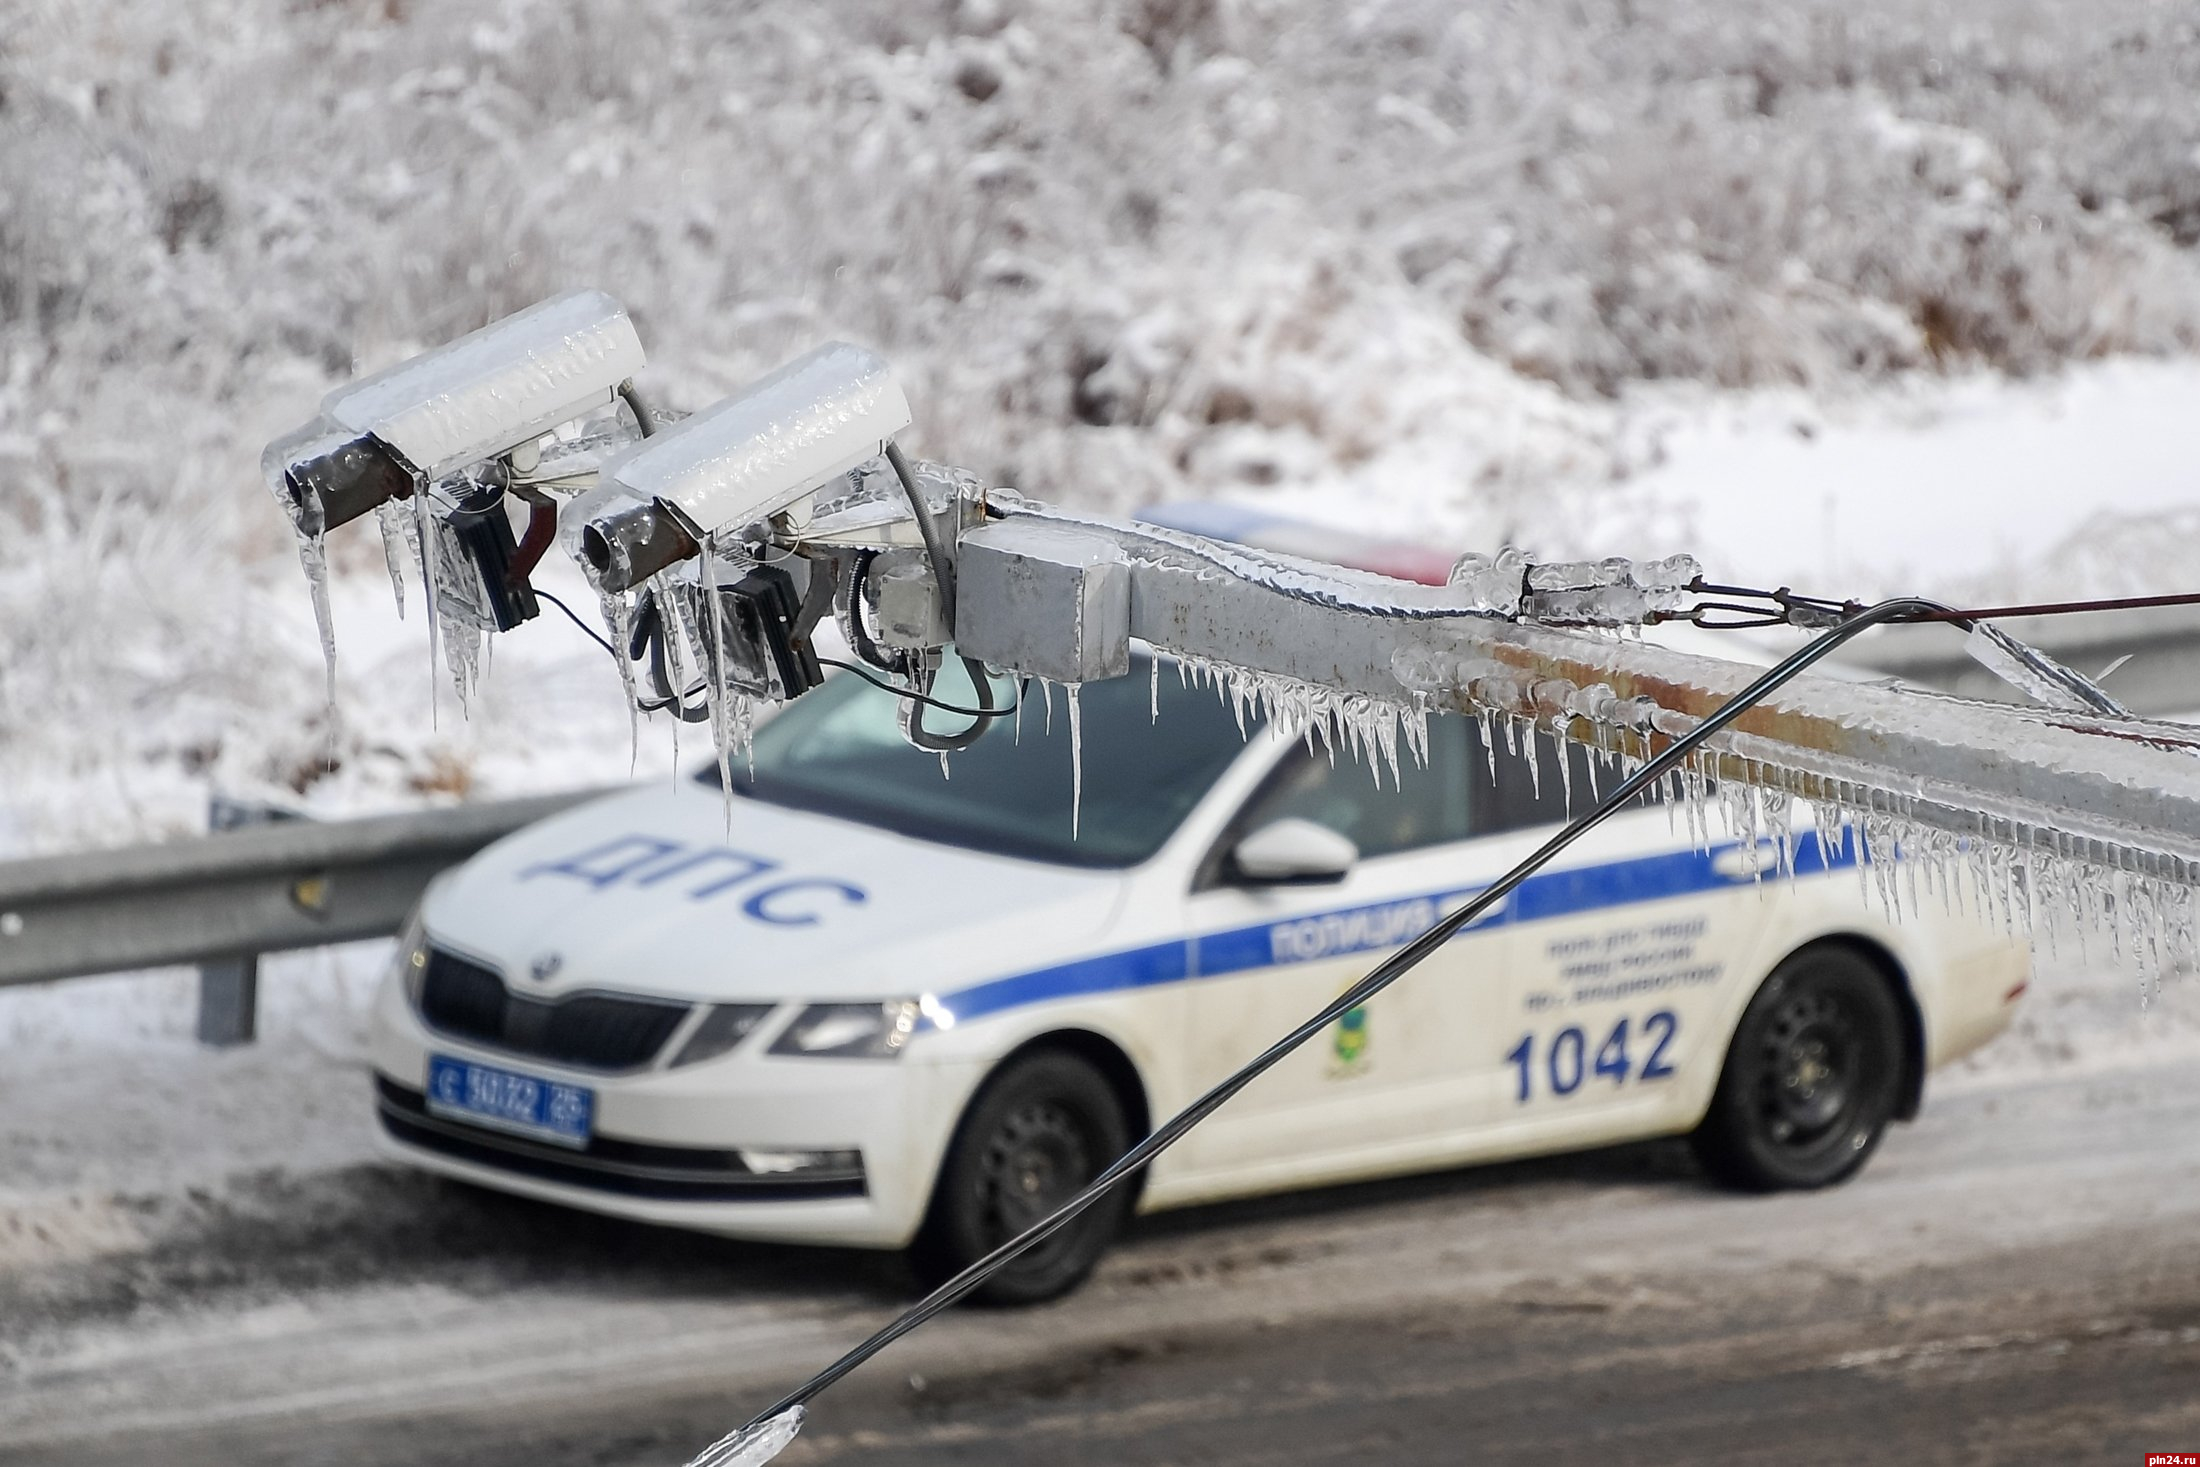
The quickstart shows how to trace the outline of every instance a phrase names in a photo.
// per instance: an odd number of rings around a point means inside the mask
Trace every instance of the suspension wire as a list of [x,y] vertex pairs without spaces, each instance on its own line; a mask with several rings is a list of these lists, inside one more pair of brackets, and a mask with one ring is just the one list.
[[[1863,603],[1802,595],[1784,586],[1771,590],[1711,583],[1699,577],[1686,588],[1695,594],[1723,599],[1703,601],[1685,610],[1652,614],[1651,622],[1687,621],[1712,630],[1751,629],[1786,624],[1809,626],[1826,625],[1864,610]],[[1892,619],[1901,623],[1952,623],[1963,627],[1988,620],[2200,605],[2200,592],[1969,608],[1946,608],[1915,611]]]
[[1056,1211],[960,1271],[886,1325],[750,1420],[744,1432],[810,1401],[871,1358],[975,1290],[1021,1253],[1052,1235],[1172,1145],[1250,1083],[1354,1007],[1361,1006],[1430,956],[1570,845],[1661,780],[1693,752],[1773,692],[1864,630],[1922,612],[1947,613],[1943,604],[1915,598],[1894,598],[1860,609],[1778,663],[1623,780],[1593,810],[1577,818],[1494,883],[1434,923],[1329,1004],[1149,1134]]
[[2153,608],[2200,605],[2200,593],[2177,593],[2164,595],[1951,610],[1917,614],[1903,619],[1912,622],[1976,621],[2031,616],[2043,616]]

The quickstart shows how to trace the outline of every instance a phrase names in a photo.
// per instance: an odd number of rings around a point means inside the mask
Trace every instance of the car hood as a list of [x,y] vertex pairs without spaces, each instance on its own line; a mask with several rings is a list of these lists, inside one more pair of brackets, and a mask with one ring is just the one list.
[[935,844],[833,817],[736,797],[729,816],[717,790],[685,780],[604,798],[531,826],[489,847],[436,883],[423,907],[423,922],[435,943],[499,968],[515,988],[548,996],[585,989],[608,989],[714,1001],[906,997],[1045,965],[1082,949],[1111,922],[1125,883],[1121,873],[1062,867]]

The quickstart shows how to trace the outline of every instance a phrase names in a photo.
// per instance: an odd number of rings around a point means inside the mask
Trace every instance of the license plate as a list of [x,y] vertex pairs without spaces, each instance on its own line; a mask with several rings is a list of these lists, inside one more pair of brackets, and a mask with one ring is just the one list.
[[426,1104],[430,1112],[578,1149],[587,1146],[592,1130],[594,1094],[590,1089],[439,1055],[430,1056]]

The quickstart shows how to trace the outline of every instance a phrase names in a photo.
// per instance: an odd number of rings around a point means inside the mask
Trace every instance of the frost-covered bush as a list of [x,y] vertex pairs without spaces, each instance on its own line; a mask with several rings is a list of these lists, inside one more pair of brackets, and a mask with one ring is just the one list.
[[[669,400],[698,404],[833,333],[885,349],[919,404],[918,446],[1047,496],[1112,505],[1224,487],[1316,487],[1445,501],[1494,534],[1551,518],[1549,485],[1601,482],[1616,469],[1605,399],[1646,381],[1829,386],[1907,370],[2036,369],[2103,353],[2189,350],[2200,338],[2200,36],[2191,7],[2144,0],[1590,0],[1564,5],[1417,0],[229,0],[0,4],[0,744],[51,738],[55,700],[146,709],[145,758],[170,759],[163,707],[233,708],[239,682],[279,689],[280,727],[313,728],[316,685],[279,523],[254,483],[257,448],[331,384],[573,283],[601,283],[635,308]],[[184,741],[292,783],[308,736],[277,746],[216,730]],[[375,551],[358,535],[335,548],[364,571]]]

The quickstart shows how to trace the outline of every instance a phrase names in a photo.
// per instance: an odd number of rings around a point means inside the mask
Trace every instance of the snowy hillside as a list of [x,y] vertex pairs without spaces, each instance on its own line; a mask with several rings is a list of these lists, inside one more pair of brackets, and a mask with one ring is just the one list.
[[331,809],[620,776],[625,729],[601,655],[553,620],[509,641],[476,720],[429,726],[420,632],[392,620],[369,533],[338,545],[345,724],[330,738],[296,564],[254,469],[258,447],[338,381],[572,283],[601,283],[635,308],[665,400],[694,406],[827,334],[876,344],[901,367],[920,415],[915,447],[1049,497],[1112,505],[1196,494],[1273,495],[1336,519],[1369,511],[1481,544],[1512,534],[1556,551],[1673,531],[1674,515],[1628,485],[1665,456],[1662,428],[1719,388],[1866,407],[1901,378],[2038,373],[2116,353],[2182,355],[2200,340],[2200,39],[2189,7],[2121,0],[1949,5],[1608,0],[1561,8],[1412,0],[762,0],[742,5],[361,0],[0,0],[0,850],[46,849],[197,827],[207,788],[286,792]]

